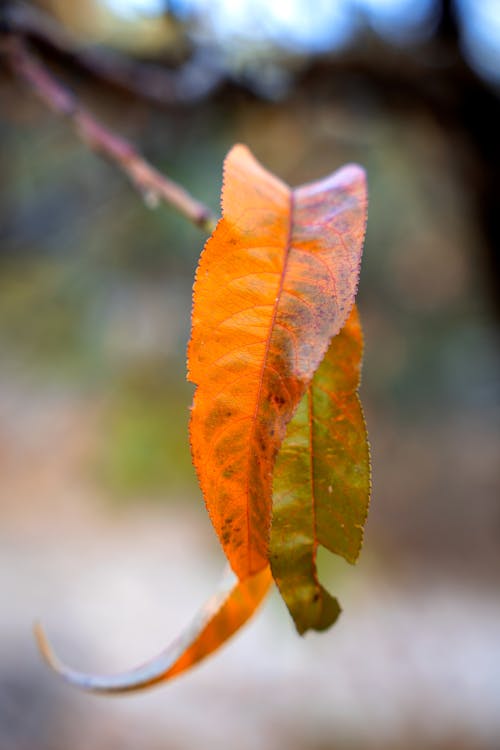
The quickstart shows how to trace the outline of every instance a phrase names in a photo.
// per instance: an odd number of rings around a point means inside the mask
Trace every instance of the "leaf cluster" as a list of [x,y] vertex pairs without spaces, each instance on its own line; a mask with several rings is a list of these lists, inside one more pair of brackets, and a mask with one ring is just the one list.
[[39,644],[50,663],[71,683],[97,692],[122,692],[149,686],[177,675],[219,647],[254,613],[274,579],[299,632],[327,629],[339,616],[339,603],[319,582],[315,559],[319,544],[354,564],[360,550],[370,491],[370,464],[366,430],[358,394],[363,339],[355,301],[366,221],[366,185],[364,171],[356,165],[347,165],[325,179],[293,189],[262,167],[245,146],[235,145],[225,160],[221,218],[201,254],[193,290],[192,331],[188,349],[188,378],[196,386],[191,414],[190,437],[192,455],[206,506],[232,571],[183,635],[151,663],[123,675],[100,677],[74,672],[57,660],[40,629]]

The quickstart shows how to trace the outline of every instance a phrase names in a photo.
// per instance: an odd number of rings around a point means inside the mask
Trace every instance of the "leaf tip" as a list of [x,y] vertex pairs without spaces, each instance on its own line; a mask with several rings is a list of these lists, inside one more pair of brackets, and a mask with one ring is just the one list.
[[62,664],[56,655],[53,649],[42,625],[40,621],[36,620],[33,626],[33,632],[38,651],[45,662],[55,673],[63,674],[64,669]]
[[350,183],[354,183],[358,182],[363,184],[366,188],[367,182],[367,174],[365,168],[354,162],[351,163],[348,163],[342,166],[336,173],[340,182]]

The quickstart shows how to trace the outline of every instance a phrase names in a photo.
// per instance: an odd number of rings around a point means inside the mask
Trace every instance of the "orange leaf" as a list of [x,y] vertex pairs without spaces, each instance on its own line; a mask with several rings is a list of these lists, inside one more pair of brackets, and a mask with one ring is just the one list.
[[149,663],[121,674],[105,676],[88,674],[74,670],[65,665],[54,653],[41,627],[37,624],[35,633],[40,651],[51,668],[63,677],[68,683],[90,692],[111,694],[140,690],[168,680],[185,671],[217,649],[249,619],[265,596],[272,580],[268,567],[261,572],[245,581],[234,582],[233,574],[225,577],[220,588],[206,603],[190,627],[165,650]]
[[258,164],[247,148],[237,144],[226,157],[222,202],[223,214],[199,261],[193,296],[192,334],[188,352],[189,379],[197,386],[193,403],[190,430],[193,459],[210,516],[230,563],[241,580],[267,567],[273,466],[288,423],[322,359],[332,337],[340,331],[352,307],[356,293],[366,217],[366,191],[364,170],[355,165],[346,166],[326,179],[293,190]]

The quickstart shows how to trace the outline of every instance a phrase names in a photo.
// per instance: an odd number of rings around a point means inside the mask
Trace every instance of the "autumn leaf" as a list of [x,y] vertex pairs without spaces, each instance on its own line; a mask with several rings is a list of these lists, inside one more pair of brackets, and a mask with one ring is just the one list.
[[340,613],[337,601],[318,583],[316,553],[319,544],[353,562],[358,555],[369,495],[369,462],[365,427],[357,394],[362,342],[358,316],[354,305],[366,219],[366,191],[364,170],[351,164],[320,181],[292,189],[264,169],[244,146],[235,146],[226,157],[222,198],[223,215],[202,253],[193,290],[192,334],[188,349],[188,378],[196,385],[190,423],[191,451],[206,505],[235,576],[213,595],[190,627],[158,657],[141,667],[115,676],[99,676],[73,671],[57,658],[40,627],[36,630],[38,645],[48,663],[70,683],[89,691],[111,693],[141,689],[177,676],[219,647],[254,613],[274,578],[300,632],[328,627]]
[[298,631],[302,634],[308,629],[325,630],[335,621],[340,611],[339,603],[319,583],[316,568],[316,554],[319,543],[354,564],[359,554],[370,494],[370,464],[366,428],[357,392],[359,385],[362,350],[362,335],[357,310],[355,306],[344,328],[332,341],[328,351],[305,394],[290,424],[275,465],[273,488],[273,507],[270,555],[273,576],[293,618]]
[[77,671],[67,666],[57,657],[40,625],[35,626],[35,634],[40,651],[51,668],[70,684],[90,692],[111,694],[135,691],[149,687],[177,676],[197,663],[218,648],[242,626],[252,615],[268,591],[272,579],[268,567],[260,573],[241,582],[235,581],[232,572],[225,576],[218,590],[206,603],[190,626],[166,649],[151,661],[134,669],[115,675],[96,675]]
[[223,216],[201,255],[193,291],[192,334],[188,352],[188,377],[196,386],[190,426],[193,459],[209,514],[230,563],[240,580],[267,567],[274,461],[289,422],[326,351],[332,337],[340,331],[352,307],[357,287],[366,215],[366,189],[363,169],[350,164],[321,181],[293,189],[265,170],[244,146],[236,145],[226,157],[222,198]]

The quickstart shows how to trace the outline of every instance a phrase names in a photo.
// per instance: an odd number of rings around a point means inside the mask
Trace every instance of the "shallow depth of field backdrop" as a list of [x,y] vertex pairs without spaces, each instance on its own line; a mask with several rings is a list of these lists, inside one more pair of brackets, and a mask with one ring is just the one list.
[[[312,2],[88,0],[76,3],[48,0],[42,6],[82,49],[100,44],[118,51],[114,64],[154,65],[159,102],[134,93],[133,75],[120,87],[91,74],[78,56],[58,53],[38,39],[38,53],[104,123],[136,144],[151,162],[217,211],[222,159],[233,142],[246,142],[265,165],[293,185],[320,177],[348,161],[359,161],[369,171],[369,220],[359,297],[366,342],[362,392],[372,445],[374,491],[361,562],[354,568],[327,555],[319,559],[325,580],[345,611],[329,632],[298,637],[283,604],[273,595],[239,636],[193,672],[150,692],[112,700],[80,694],[63,685],[41,664],[30,633],[33,619],[40,616],[59,650],[76,667],[106,672],[132,667],[159,651],[189,620],[217,582],[223,560],[192,470],[186,434],[191,388],[184,379],[193,273],[206,236],[165,206],[148,206],[119,171],[80,143],[68,122],[49,111],[24,84],[2,69],[0,85],[0,750],[222,749],[257,750],[486,749],[500,744],[500,369],[498,340],[500,63],[500,5],[494,1],[336,0]],[[165,88],[165,69],[176,82],[176,97]],[[16,16],[36,7],[5,3]]]

